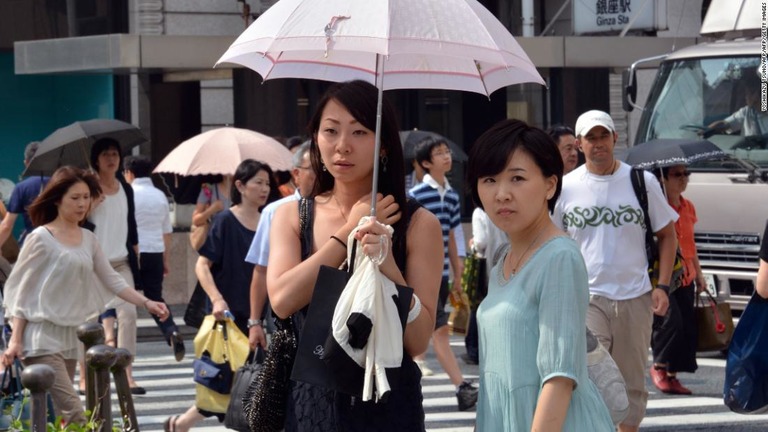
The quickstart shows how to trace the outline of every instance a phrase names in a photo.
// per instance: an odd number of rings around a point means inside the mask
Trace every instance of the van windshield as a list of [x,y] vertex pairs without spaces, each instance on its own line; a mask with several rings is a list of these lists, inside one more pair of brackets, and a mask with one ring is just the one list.
[[[726,57],[702,59],[691,59],[663,62],[640,121],[636,144],[659,138],[693,139],[707,138],[731,156],[748,160],[761,167],[768,167],[768,112],[765,105],[765,98],[760,97],[761,84],[758,73],[760,58],[756,56],[743,57]],[[735,164],[718,161],[703,161],[690,168],[708,170],[732,170]]]

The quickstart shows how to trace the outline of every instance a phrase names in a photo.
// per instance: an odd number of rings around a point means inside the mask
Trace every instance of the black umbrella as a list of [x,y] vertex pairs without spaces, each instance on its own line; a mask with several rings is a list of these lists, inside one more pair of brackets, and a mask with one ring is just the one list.
[[415,154],[414,150],[416,145],[417,144],[425,139],[430,138],[437,140],[446,142],[451,150],[453,160],[461,162],[467,161],[468,157],[461,147],[456,144],[452,141],[436,133],[432,132],[414,129],[415,130],[400,131],[400,138],[403,146],[404,154],[404,158],[407,160],[415,159]]
[[689,165],[695,162],[704,160],[725,158],[729,156],[710,141],[702,139],[697,140],[685,139],[656,139],[633,146],[629,151],[626,157],[625,162],[636,167],[645,169],[660,168],[678,165]]
[[122,154],[126,154],[131,148],[147,141],[143,133],[134,125],[114,119],[95,119],[73,123],[56,130],[43,140],[23,175],[50,175],[58,168],[65,165],[71,165],[83,168],[89,167],[90,154],[92,143],[101,138],[112,138],[120,143]]

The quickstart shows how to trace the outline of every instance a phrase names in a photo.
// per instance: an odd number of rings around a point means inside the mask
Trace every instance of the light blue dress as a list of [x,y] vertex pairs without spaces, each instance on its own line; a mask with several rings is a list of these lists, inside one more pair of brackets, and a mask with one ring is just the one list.
[[589,432],[615,431],[610,415],[595,386],[588,378],[586,363],[585,321],[589,298],[586,268],[578,247],[575,242],[563,235],[549,240],[536,251],[518,273],[509,280],[504,280],[502,270],[504,259],[493,268],[489,282],[488,294],[479,307],[477,315],[480,343],[480,379],[476,429],[481,432],[526,432],[530,431],[540,391],[545,382],[554,377],[563,376],[574,380],[576,384],[562,431]]

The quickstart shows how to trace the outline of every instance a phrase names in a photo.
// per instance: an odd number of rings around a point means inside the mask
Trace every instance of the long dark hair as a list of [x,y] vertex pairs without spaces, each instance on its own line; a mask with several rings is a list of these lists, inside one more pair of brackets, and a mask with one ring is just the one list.
[[71,166],[63,166],[56,170],[42,192],[27,209],[30,218],[34,226],[40,226],[52,222],[58,215],[58,205],[61,201],[63,197],[72,186],[78,183],[84,183],[88,188],[90,192],[92,202],[100,196],[102,192],[97,177],[91,172]]
[[[333,84],[326,92],[320,101],[308,126],[308,132],[311,141],[310,154],[311,163],[317,175],[311,196],[316,196],[333,189],[335,180],[330,172],[322,170],[322,162],[316,138],[324,110],[329,101],[333,100],[340,104],[363,126],[375,132],[378,94],[376,87],[366,81],[356,80],[347,82]],[[405,231],[409,218],[407,212],[405,186],[405,172],[403,152],[396,115],[393,107],[386,98],[382,102],[381,141],[381,149],[386,156],[386,165],[382,164],[382,171],[386,167],[386,173],[380,172],[377,188],[383,196],[392,195],[403,213],[399,221],[393,225],[396,234],[395,247],[404,257]]]
[[270,191],[265,206],[270,203],[280,198],[277,186],[278,186],[274,173],[268,165],[262,162],[251,159],[245,159],[237,167],[231,183],[230,196],[232,205],[239,205],[242,201],[242,196],[235,183],[238,179],[243,185],[252,178],[256,176],[261,171],[265,171],[268,175],[270,183]]

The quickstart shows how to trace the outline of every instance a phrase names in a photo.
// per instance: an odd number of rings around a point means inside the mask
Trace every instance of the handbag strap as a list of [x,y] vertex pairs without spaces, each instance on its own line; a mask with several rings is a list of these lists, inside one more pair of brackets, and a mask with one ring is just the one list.
[[224,341],[223,346],[224,350],[223,355],[224,361],[231,364],[231,360],[228,351],[228,347],[229,341],[228,337],[226,321],[224,320],[225,321],[216,322],[221,325],[223,338]]
[[[4,370],[2,379],[2,383],[5,384],[8,374],[10,374],[10,379],[8,379],[8,383],[9,387],[13,387],[13,392],[10,393],[10,395],[15,396],[19,396],[23,395],[23,387],[21,383],[20,377],[23,369],[22,365],[19,359],[15,358],[12,365],[8,367]],[[11,379],[15,384],[15,386],[11,386]]]
[[720,312],[718,308],[718,304],[715,298],[711,294],[710,292],[705,290],[708,300],[709,305],[712,309],[715,322],[715,331],[718,333],[725,333],[726,327],[722,320],[720,316]]

